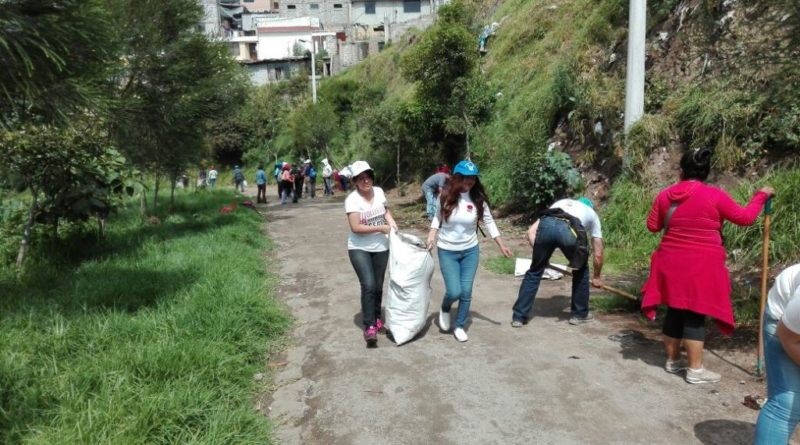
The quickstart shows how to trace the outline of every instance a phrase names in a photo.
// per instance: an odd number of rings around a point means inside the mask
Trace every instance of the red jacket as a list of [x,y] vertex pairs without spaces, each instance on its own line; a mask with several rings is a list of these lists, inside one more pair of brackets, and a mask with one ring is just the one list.
[[668,223],[668,229],[651,258],[650,274],[642,289],[643,296],[642,307],[643,313],[651,320],[655,318],[656,307],[661,304],[678,309],[685,309],[715,318],[722,334],[730,335],[735,325],[730,298],[731,288],[729,274],[726,264],[726,252],[722,243],[721,230],[723,222],[727,220],[738,225],[753,225],[768,197],[766,193],[756,192],[745,207],[739,206],[725,191],[695,180],[684,180],[661,191],[654,202],[647,219],[647,227],[652,233],[663,230],[665,217],[672,203],[678,203]]

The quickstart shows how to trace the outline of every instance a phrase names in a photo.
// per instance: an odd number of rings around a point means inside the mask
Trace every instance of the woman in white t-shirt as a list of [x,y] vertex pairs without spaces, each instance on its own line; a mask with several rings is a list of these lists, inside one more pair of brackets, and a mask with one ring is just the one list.
[[764,336],[764,348],[767,376],[767,402],[761,409],[756,426],[755,445],[768,445],[787,444],[791,438],[795,428],[800,420],[800,297],[800,263],[786,269],[776,277],[775,283],[769,292],[767,306],[765,310],[763,330]]
[[386,198],[382,188],[373,186],[374,172],[366,161],[357,161],[351,167],[354,190],[346,198],[344,206],[351,232],[348,238],[348,256],[360,282],[362,318],[364,329],[363,335],[368,347],[377,347],[377,333],[384,330],[381,316],[381,305],[384,276],[389,256],[389,242],[387,236],[391,230],[398,228],[389,210]]
[[482,220],[489,234],[506,257],[513,257],[511,250],[505,246],[490,211],[486,194],[478,178],[479,171],[476,165],[466,159],[457,164],[445,190],[440,195],[440,203],[433,219],[427,241],[429,251],[436,242],[440,268],[445,285],[445,293],[439,315],[439,327],[446,332],[451,328],[450,309],[455,302],[459,301],[454,333],[455,338],[461,342],[467,341],[468,337],[464,329],[469,313],[473,284],[479,261],[479,248],[477,234],[478,222]]

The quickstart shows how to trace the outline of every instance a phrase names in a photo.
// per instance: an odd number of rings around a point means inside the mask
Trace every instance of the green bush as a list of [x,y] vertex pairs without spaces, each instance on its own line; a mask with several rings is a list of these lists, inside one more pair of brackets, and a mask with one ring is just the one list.
[[[544,209],[558,199],[582,190],[583,186],[579,172],[575,169],[569,156],[562,152],[553,151],[538,155],[529,154],[513,159],[509,159],[498,168],[492,169],[488,177],[488,182],[494,185],[490,190],[491,197],[496,200],[507,195],[508,199],[503,201],[509,202],[516,212],[532,215]],[[496,187],[499,182],[501,187]]]

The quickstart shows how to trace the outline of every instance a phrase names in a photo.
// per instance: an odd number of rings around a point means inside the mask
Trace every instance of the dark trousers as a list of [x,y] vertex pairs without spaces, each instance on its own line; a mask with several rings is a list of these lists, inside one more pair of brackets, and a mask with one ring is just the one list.
[[257,202],[260,203],[265,203],[267,202],[266,195],[266,185],[265,183],[263,184],[257,184]]
[[385,273],[389,256],[389,251],[377,252],[369,252],[362,250],[350,249],[348,253],[350,261],[359,279],[361,292],[361,305],[363,325],[365,329],[375,325],[376,321],[381,315],[382,291]]
[[[578,246],[578,242],[567,221],[562,219],[545,216],[540,219],[533,249],[531,267],[526,273],[520,287],[517,299],[513,307],[513,319],[524,322],[528,321],[541,280],[544,271],[547,266],[555,248],[559,248],[568,259],[572,258]],[[584,317],[588,315],[589,309],[589,274],[588,261],[581,268],[573,270],[571,304],[571,315],[575,317]]]
[[292,202],[296,203],[301,198],[303,190],[303,178],[301,177],[296,177],[294,183],[294,191],[293,200]]

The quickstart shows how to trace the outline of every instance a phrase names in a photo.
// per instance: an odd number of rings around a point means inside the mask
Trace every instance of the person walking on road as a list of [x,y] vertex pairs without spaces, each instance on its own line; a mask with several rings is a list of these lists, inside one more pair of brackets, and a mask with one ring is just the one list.
[[307,159],[308,167],[306,173],[306,182],[308,186],[308,196],[313,199],[316,193],[316,184],[317,172],[310,160],[311,159]]
[[[589,285],[602,287],[601,273],[603,262],[603,244],[600,218],[594,210],[592,201],[585,197],[577,199],[564,199],[557,201],[548,209],[544,211],[528,230],[528,240],[532,247],[532,262],[521,283],[517,299],[513,307],[512,327],[521,327],[529,321],[535,298],[539,288],[543,274],[555,249],[559,248],[569,261],[569,267],[572,271],[572,287],[569,323],[575,325],[591,322],[594,318],[589,309]],[[588,264],[590,239],[591,238],[593,274],[590,281]]]
[[348,223],[351,231],[347,239],[348,256],[360,283],[362,321],[364,328],[363,337],[368,347],[377,347],[377,335],[384,327],[381,317],[382,289],[389,256],[389,242],[387,236],[391,230],[396,230],[397,226],[392,216],[383,190],[379,187],[374,186],[374,172],[366,161],[356,161],[352,166],[354,190],[345,199],[344,207]]
[[291,195],[293,191],[294,185],[294,177],[291,171],[291,164],[287,163],[283,163],[280,178],[281,202],[282,205],[286,204]]
[[323,177],[324,189],[324,196],[333,196],[333,170],[327,158],[322,159],[323,166],[322,173]]
[[432,221],[427,239],[427,246],[430,251],[436,243],[439,263],[445,286],[445,292],[439,315],[439,327],[446,332],[451,328],[450,308],[458,300],[458,310],[455,322],[454,336],[459,342],[468,341],[468,336],[464,328],[468,319],[472,296],[472,290],[479,260],[479,247],[477,235],[478,223],[482,222],[504,256],[513,257],[512,252],[504,243],[492,216],[487,196],[479,179],[479,168],[469,160],[463,160],[456,165],[450,182],[440,197],[440,206]]
[[274,166],[273,175],[276,181],[278,198],[281,198],[282,194],[282,187],[281,178],[282,168],[285,163],[283,162],[275,162]]
[[292,202],[294,203],[298,203],[300,198],[302,198],[304,181],[303,168],[302,166],[297,166],[292,169],[293,182],[294,188],[294,192]]
[[210,166],[207,176],[208,184],[212,190],[215,186],[216,180],[218,175],[218,171],[213,167],[215,166]]
[[796,264],[786,269],[777,276],[774,284],[769,292],[764,315],[763,334],[767,380],[767,401],[760,411],[756,425],[754,445],[767,445],[788,444],[800,419],[800,264]]
[[446,185],[447,181],[450,177],[449,173],[441,172],[437,172],[426,179],[422,185],[422,189],[426,202],[426,213],[429,220],[432,220],[437,211],[439,202],[439,196]]
[[[666,356],[665,371],[676,374],[686,369],[685,381],[692,384],[719,382],[720,375],[703,368],[703,353],[706,316],[714,318],[723,334],[729,335],[734,329],[733,312],[730,299],[731,287],[721,229],[725,220],[741,226],[751,226],[757,219],[760,211],[774,191],[771,187],[763,187],[755,193],[745,207],[739,206],[725,191],[704,183],[710,172],[712,153],[710,149],[692,149],[683,154],[680,161],[680,181],[660,192],[654,200],[647,219],[647,229],[652,232],[663,232],[662,239],[651,257],[650,273],[642,289],[643,297],[641,305],[644,315],[653,321],[658,305],[668,306],[662,330]],[[688,361],[681,358],[681,342],[687,353]]]
[[239,191],[244,194],[245,189],[244,185],[245,181],[245,176],[244,174],[238,165],[235,165],[233,171],[233,181],[234,179],[235,190]]
[[266,191],[267,177],[263,164],[260,164],[257,169],[255,178],[255,182],[257,186],[257,203],[267,203],[266,195]]

